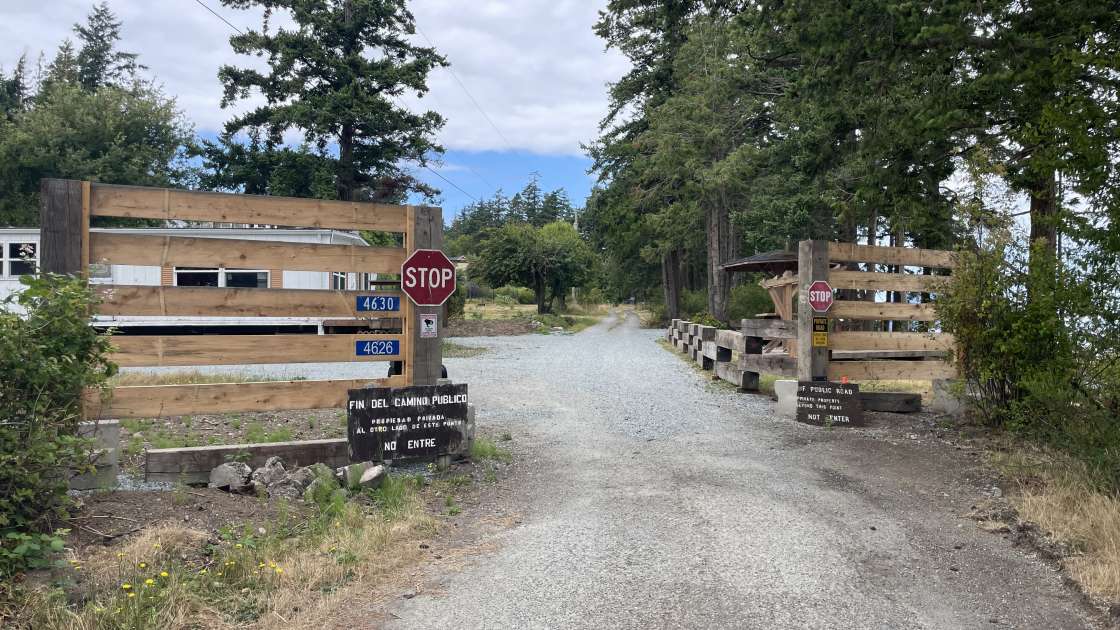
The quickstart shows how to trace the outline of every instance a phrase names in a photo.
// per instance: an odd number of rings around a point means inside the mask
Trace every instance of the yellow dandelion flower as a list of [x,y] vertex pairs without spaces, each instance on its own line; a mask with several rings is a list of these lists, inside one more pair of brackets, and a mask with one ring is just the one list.
[[277,566],[274,562],[270,562],[269,565],[270,568],[276,568]]
[[152,545],[153,549],[158,549],[161,547],[160,543],[155,543]]
[[160,576],[165,578],[169,577],[169,573],[166,571],[162,571],[160,574]]
[[119,552],[116,554],[118,559],[122,559],[123,558],[125,554],[123,552]]
[[240,543],[235,544],[235,546],[236,549],[242,549],[243,547],[244,546]]
[[198,573],[204,575],[208,573],[208,571],[206,568],[202,568]]
[[283,569],[278,567],[278,568],[275,569],[276,574],[278,574],[278,575],[283,573]]
[[218,577],[222,577],[223,575],[223,573],[221,572],[219,572],[215,575]]
[[145,585],[146,585],[150,586],[155,584],[155,583],[154,579],[149,578],[145,580]]
[[124,590],[128,590],[132,588],[132,585],[129,583],[123,583],[120,587]]
[[143,562],[142,562],[138,564],[139,569],[143,569],[147,567],[147,564]]
[[80,571],[82,568],[82,566],[80,565],[76,565],[73,567],[75,571]]
[[75,565],[79,563],[78,562],[77,560],[69,560],[69,562],[71,565]]
[[263,568],[265,567],[265,563],[261,562],[260,564],[259,562],[258,568]]
[[128,598],[132,598],[135,597],[135,593],[131,592],[129,592],[127,596]]

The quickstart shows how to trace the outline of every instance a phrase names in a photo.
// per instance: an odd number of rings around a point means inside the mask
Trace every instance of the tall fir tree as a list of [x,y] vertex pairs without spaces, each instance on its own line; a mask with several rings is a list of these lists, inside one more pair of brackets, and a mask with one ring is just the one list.
[[106,1],[94,6],[87,18],[85,24],[75,24],[73,29],[77,36],[80,45],[76,58],[79,82],[85,90],[92,91],[108,85],[121,85],[126,84],[135,78],[138,71],[145,68],[138,63],[138,54],[117,50],[117,44],[120,40],[122,23],[111,11]]

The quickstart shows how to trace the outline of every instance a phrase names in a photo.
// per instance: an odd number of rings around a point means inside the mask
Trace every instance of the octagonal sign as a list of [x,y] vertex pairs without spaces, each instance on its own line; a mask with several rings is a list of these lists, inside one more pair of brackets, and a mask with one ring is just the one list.
[[829,283],[825,281],[815,281],[809,286],[808,297],[809,304],[815,312],[827,312],[834,303],[833,290]]
[[403,262],[401,270],[401,283],[403,292],[418,306],[438,306],[443,304],[456,290],[456,275],[454,265],[441,250],[417,249]]

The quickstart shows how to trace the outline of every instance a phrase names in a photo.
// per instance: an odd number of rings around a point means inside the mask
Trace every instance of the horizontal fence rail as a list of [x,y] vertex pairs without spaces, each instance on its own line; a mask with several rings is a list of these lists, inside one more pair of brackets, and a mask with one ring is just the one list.
[[96,290],[102,300],[96,307],[96,314],[111,316],[198,316],[241,317],[361,317],[392,315],[399,314],[402,299],[407,299],[402,294],[351,291],[287,289],[97,285]]
[[109,359],[123,367],[149,367],[339,362],[358,361],[397,361],[402,359],[402,335],[330,335],[280,334],[276,335],[195,335],[161,336],[124,335],[114,337],[112,342],[115,349]]

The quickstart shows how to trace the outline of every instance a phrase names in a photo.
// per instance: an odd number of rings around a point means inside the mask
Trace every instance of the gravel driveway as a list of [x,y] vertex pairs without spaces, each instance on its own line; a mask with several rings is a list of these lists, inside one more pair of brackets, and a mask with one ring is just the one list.
[[1090,613],[1052,567],[1002,537],[982,532],[965,515],[992,481],[977,457],[934,438],[863,429],[825,430],[775,418],[769,398],[739,394],[717,386],[654,342],[661,332],[639,329],[633,314],[612,318],[578,335],[458,339],[492,349],[475,358],[447,360],[452,378],[469,382],[481,425],[491,433],[511,431],[518,456],[510,507],[521,513],[521,524],[498,535],[498,549],[443,579],[441,592],[395,602],[389,612],[390,628],[1076,628],[1095,627]]

